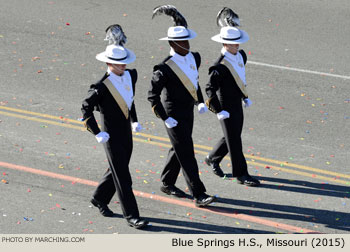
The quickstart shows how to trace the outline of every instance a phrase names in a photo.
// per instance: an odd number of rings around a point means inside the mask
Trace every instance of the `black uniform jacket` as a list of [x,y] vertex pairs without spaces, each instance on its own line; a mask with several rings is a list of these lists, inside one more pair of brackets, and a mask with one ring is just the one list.
[[[209,72],[210,78],[209,82],[206,86],[206,92],[209,98],[206,102],[207,105],[210,110],[215,113],[219,113],[223,110],[228,111],[232,111],[233,108],[241,108],[242,104],[242,99],[244,96],[237,84],[233,76],[228,68],[224,65],[220,63],[224,57],[222,54],[212,67],[209,68]],[[244,51],[240,49],[239,53],[243,56],[244,65],[245,63],[246,65],[247,57]]]
[[[169,60],[173,56],[168,56],[163,62],[155,66],[153,70],[153,76],[151,82],[151,88],[148,93],[148,99],[151,103],[152,107],[154,113],[163,120],[165,120],[169,117],[178,118],[186,118],[189,116],[193,115],[193,106],[204,102],[202,93],[199,84],[198,86],[197,93],[198,101],[195,101],[189,92],[175,73],[165,62]],[[197,69],[200,67],[201,59],[199,53],[193,52],[192,53],[196,61]],[[163,89],[163,93],[162,102],[160,96],[162,92]]]
[[[101,80],[94,84],[90,86],[88,93],[88,97],[83,101],[82,105],[82,109],[84,123],[88,131],[92,132],[95,135],[101,132],[99,128],[93,113],[94,109],[95,110],[99,111],[101,115],[101,120],[102,130],[107,132],[110,134],[114,132],[119,128],[123,132],[122,128],[130,128],[130,122],[137,122],[137,118],[134,101],[132,104],[128,119],[126,119],[122,111],[112,95],[107,88],[103,82],[109,75],[106,73]],[[137,71],[134,69],[131,70],[127,69],[124,71],[129,71],[131,76],[133,92],[135,97],[135,86],[137,79]]]

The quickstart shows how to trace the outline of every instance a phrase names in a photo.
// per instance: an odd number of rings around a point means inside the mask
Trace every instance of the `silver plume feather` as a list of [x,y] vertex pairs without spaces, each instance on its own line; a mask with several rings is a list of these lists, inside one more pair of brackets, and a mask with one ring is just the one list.
[[228,26],[237,27],[235,26],[240,26],[240,22],[239,17],[236,13],[229,8],[227,7],[225,7],[219,11],[217,17],[216,22],[217,20],[217,25],[221,27]]
[[175,6],[171,5],[163,5],[155,8],[154,7],[152,18],[152,20],[155,16],[163,14],[167,15],[171,17],[173,21],[175,26],[183,26],[186,28],[187,28],[187,24],[186,20],[182,14],[177,10]]
[[108,40],[110,45],[113,44],[122,46],[126,43],[127,39],[127,38],[124,33],[121,26],[117,24],[113,24],[115,25],[110,25],[106,30],[106,36],[105,40]]

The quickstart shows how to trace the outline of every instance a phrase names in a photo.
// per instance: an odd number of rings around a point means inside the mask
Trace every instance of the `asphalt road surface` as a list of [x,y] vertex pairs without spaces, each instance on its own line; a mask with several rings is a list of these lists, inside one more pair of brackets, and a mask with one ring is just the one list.
[[[121,1],[99,0],[82,1],[16,0],[10,1],[0,0],[0,198],[0,233],[5,234],[204,234],[248,234],[311,233],[350,234],[350,154],[350,43],[350,2],[345,0],[273,1],[202,1],[198,0],[184,1]],[[208,78],[208,68],[219,55],[221,46],[209,39],[220,31],[215,22],[216,14],[224,6],[230,7],[240,15],[242,27],[250,36],[250,41],[241,46],[249,54],[246,69],[249,92],[253,105],[245,110],[245,122],[242,137],[250,174],[261,180],[261,187],[249,188],[238,184],[230,174],[231,169],[228,157],[221,164],[226,175],[224,179],[217,177],[204,162],[205,156],[223,133],[213,112],[199,115],[195,107],[194,143],[201,176],[209,194],[218,196],[218,201],[207,208],[196,208],[191,199],[175,199],[160,192],[160,176],[170,144],[163,123],[153,114],[146,98],[153,67],[169,54],[168,42],[157,40],[166,36],[167,28],[173,24],[169,17],[161,16],[151,20],[153,7],[165,3],[174,4],[186,18],[190,28],[198,32],[198,37],[190,41],[191,50],[201,52],[200,84],[203,91]],[[137,69],[139,75],[135,99],[139,121],[145,129],[139,134],[134,134],[134,150],[130,165],[134,188],[141,215],[151,221],[146,230],[137,230],[127,227],[116,196],[109,207],[118,215],[114,218],[103,218],[89,202],[92,192],[108,166],[103,148],[82,126],[80,106],[89,86],[104,74],[106,66],[95,59],[95,55],[105,50],[104,31],[107,26],[116,23],[121,24],[128,38],[126,46],[135,52],[138,59],[128,67]],[[186,185],[182,173],[178,179],[177,186],[186,191]]]

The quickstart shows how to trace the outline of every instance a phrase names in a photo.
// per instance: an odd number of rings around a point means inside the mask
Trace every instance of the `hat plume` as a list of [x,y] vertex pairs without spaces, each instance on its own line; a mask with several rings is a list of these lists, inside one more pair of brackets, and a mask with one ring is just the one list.
[[235,26],[240,26],[240,22],[239,17],[236,13],[229,8],[227,7],[225,7],[219,11],[217,17],[217,25],[223,27],[228,26],[237,27]]
[[173,21],[175,26],[183,26],[186,28],[187,28],[187,24],[186,20],[182,14],[177,10],[175,6],[171,5],[163,5],[155,8],[154,7],[152,18],[152,20],[155,16],[163,14],[167,15],[171,17]]
[[113,44],[122,46],[126,43],[127,39],[127,38],[124,33],[121,26],[117,24],[113,24],[115,25],[110,25],[106,30],[106,36],[105,40],[108,40],[110,45]]

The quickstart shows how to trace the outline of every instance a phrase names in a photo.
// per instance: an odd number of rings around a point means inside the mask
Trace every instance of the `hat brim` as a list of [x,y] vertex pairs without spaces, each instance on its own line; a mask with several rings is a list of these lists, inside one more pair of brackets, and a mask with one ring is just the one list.
[[127,52],[127,58],[122,60],[116,60],[108,58],[105,54],[105,52],[100,53],[96,55],[96,59],[103,62],[114,64],[129,64],[136,60],[136,56],[133,51],[130,50],[125,48],[125,49]]
[[189,36],[188,36],[184,38],[173,38],[165,37],[158,40],[176,41],[184,41],[192,39],[196,37],[197,36],[196,32],[192,31],[194,30],[188,29],[187,29],[189,32],[190,33]]
[[224,39],[218,34],[212,37],[211,39],[216,42],[227,44],[241,44],[247,42],[249,40],[249,36],[244,30],[240,30],[241,35],[240,39],[236,40],[232,40]]

